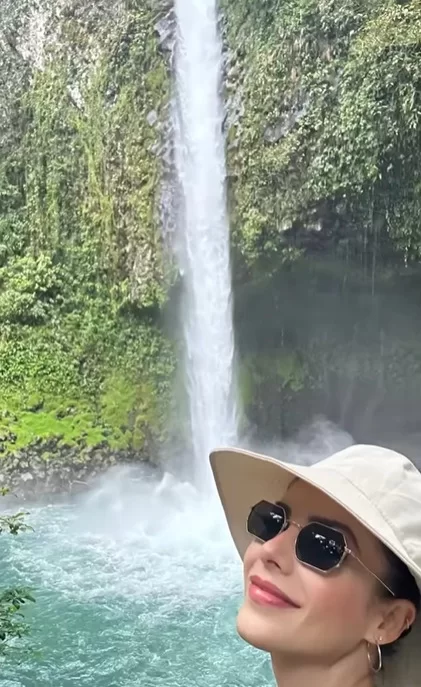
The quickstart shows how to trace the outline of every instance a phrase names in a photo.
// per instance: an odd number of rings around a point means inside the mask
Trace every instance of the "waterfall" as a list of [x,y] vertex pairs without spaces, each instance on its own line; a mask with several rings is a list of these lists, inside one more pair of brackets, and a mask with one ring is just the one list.
[[193,448],[192,480],[203,486],[207,473],[207,456],[211,448],[218,445],[235,443],[237,436],[237,415],[234,385],[234,343],[228,221],[226,207],[225,180],[226,176],[223,125],[224,110],[222,96],[222,45],[218,32],[218,9],[216,0],[175,0],[177,31],[175,62],[175,93],[173,111],[175,163],[180,193],[180,206],[177,224],[178,256],[184,291],[183,326],[186,359],[185,370],[189,400],[190,425]]

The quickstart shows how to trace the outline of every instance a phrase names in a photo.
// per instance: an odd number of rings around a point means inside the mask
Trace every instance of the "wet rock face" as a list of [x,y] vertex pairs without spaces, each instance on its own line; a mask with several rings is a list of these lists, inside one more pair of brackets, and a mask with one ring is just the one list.
[[80,91],[80,82],[86,77],[90,67],[94,66],[106,41],[127,18],[123,3],[105,0],[101,2],[73,0],[66,2],[62,0],[3,0],[0,9],[0,80],[2,88],[2,101],[0,105],[0,121],[6,122],[4,115],[13,104],[16,93],[22,88],[22,79],[31,80],[37,71],[43,71],[53,58],[56,50],[66,52],[71,63],[74,77],[74,84],[69,84],[69,90]]
[[161,17],[156,23],[154,28],[158,36],[158,42],[162,51],[172,54],[175,46],[175,20],[172,8],[169,8],[164,16]]
[[12,453],[3,457],[0,466],[0,486],[7,486],[12,493],[22,499],[30,499],[57,494],[73,493],[85,490],[90,480],[105,472],[111,467],[120,463],[128,464],[146,462],[148,458],[144,453],[128,450],[113,451],[107,446],[90,447],[82,449],[78,447],[61,446],[58,438],[46,441],[40,441],[27,448]]

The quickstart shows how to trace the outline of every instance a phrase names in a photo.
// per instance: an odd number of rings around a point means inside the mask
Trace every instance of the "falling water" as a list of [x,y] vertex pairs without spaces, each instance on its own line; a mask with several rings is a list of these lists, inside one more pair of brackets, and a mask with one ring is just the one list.
[[195,482],[203,485],[207,472],[207,455],[212,446],[235,442],[237,433],[237,416],[234,387],[234,345],[228,225],[225,190],[225,145],[223,133],[223,104],[221,95],[222,47],[218,32],[218,10],[216,0],[175,0],[177,24],[176,59],[176,92],[174,100],[175,161],[180,190],[181,208],[178,220],[179,260],[184,283],[184,303],[183,322],[186,353],[186,374],[189,398],[191,431],[194,458],[193,475]]

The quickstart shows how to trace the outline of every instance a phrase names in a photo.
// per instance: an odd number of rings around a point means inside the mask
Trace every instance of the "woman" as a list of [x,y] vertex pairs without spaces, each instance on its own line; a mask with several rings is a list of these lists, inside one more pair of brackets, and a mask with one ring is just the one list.
[[406,457],[383,447],[354,445],[310,467],[293,465],[239,449],[220,449],[211,453],[211,466],[232,537],[244,563],[245,597],[237,618],[237,631],[250,644],[271,654],[273,670],[278,687],[370,687],[377,681],[389,687],[414,687],[421,684],[421,628],[420,599],[421,577],[421,474]]

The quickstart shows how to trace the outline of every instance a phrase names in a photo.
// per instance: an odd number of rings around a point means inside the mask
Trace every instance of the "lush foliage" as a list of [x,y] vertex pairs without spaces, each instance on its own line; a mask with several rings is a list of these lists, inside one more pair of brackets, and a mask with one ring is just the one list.
[[421,246],[419,230],[420,200],[420,152],[421,63],[419,57],[421,41],[421,6],[418,0],[403,3],[392,0],[322,0],[268,0],[262,3],[238,2],[224,0],[228,41],[232,49],[231,89],[241,91],[243,113],[230,131],[230,163],[234,186],[231,191],[236,223],[236,239],[247,261],[258,261],[264,254],[274,256],[277,264],[298,256],[305,248],[333,247],[339,255],[365,262],[371,269],[379,259],[410,262],[420,257]]
[[[172,351],[161,332],[156,317],[167,293],[160,238],[158,210],[160,118],[168,96],[167,72],[154,35],[155,9],[147,4],[133,0],[120,7],[111,2],[82,4],[74,0],[65,11],[55,12],[55,3],[43,0],[36,7],[22,0],[2,5],[0,16],[4,26],[0,72],[5,88],[0,110],[0,407],[0,439],[3,451],[55,435],[67,443],[96,444],[106,440],[111,446],[141,448],[147,435],[161,436],[174,361]],[[39,21],[44,28],[41,39],[36,39]]]
[[11,640],[16,639],[21,639],[29,630],[28,624],[24,622],[22,610],[26,603],[35,601],[30,591],[26,588],[15,588],[6,590],[0,591],[0,655],[9,649]]
[[[0,655],[4,653],[10,646],[11,639],[22,638],[28,631],[28,625],[24,622],[23,617],[22,610],[26,603],[35,601],[29,588],[13,588],[0,590]],[[0,516],[0,534],[8,533],[15,536],[19,533],[31,529],[26,523],[24,518],[27,513],[19,512],[8,516],[4,515]],[[9,491],[4,488],[0,490],[1,495],[5,495]]]

